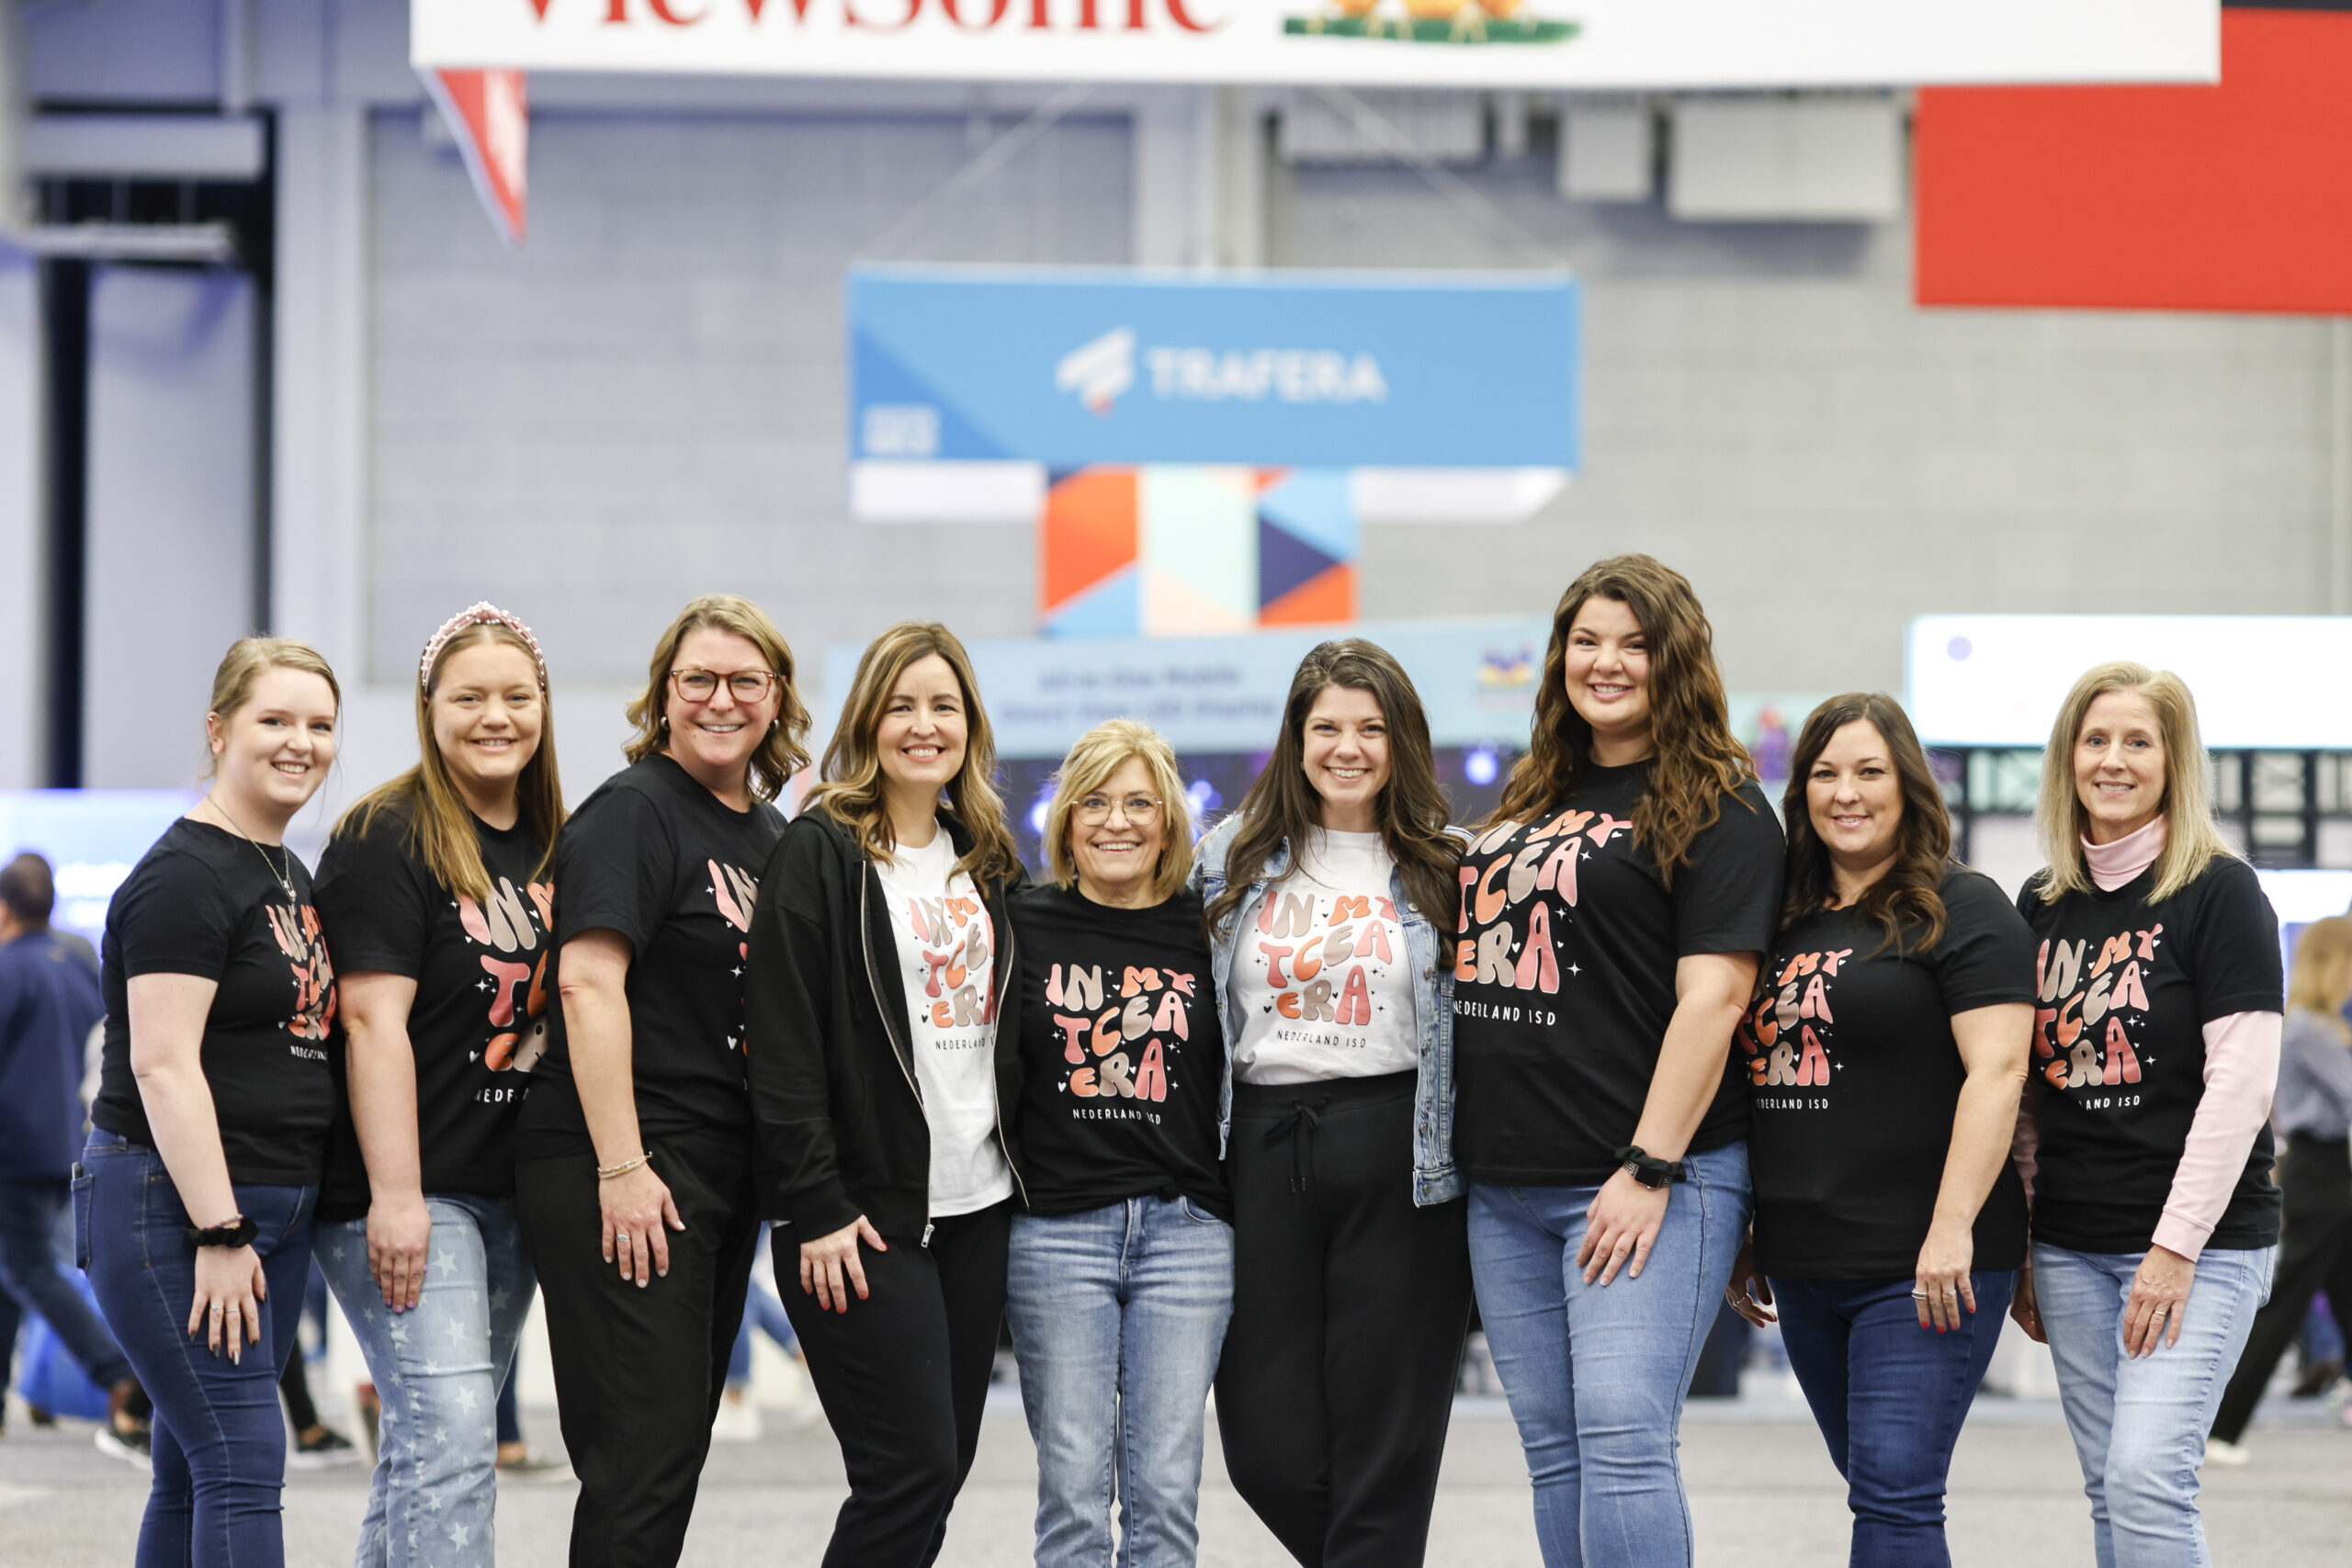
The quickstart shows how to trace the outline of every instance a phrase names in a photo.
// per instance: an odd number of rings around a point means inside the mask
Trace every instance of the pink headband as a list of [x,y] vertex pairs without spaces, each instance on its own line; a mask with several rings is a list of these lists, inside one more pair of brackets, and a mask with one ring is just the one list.
[[542,691],[548,687],[543,654],[532,632],[519,618],[484,601],[474,604],[445,622],[426,643],[420,661],[419,671],[420,686],[428,684],[435,661],[450,639],[458,633],[473,626],[492,624],[502,626],[516,634],[526,645],[534,660]]

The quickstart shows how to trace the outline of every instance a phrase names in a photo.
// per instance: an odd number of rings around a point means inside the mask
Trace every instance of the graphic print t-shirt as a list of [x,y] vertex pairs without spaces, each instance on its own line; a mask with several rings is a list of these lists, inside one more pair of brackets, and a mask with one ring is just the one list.
[[[340,831],[322,853],[315,890],[329,948],[341,976],[382,972],[417,982],[406,1026],[415,1062],[418,1136],[423,1191],[502,1196],[513,1191],[513,1140],[532,1070],[546,1051],[554,887],[551,880],[533,881],[542,848],[526,827],[501,829],[472,820],[491,890],[487,900],[456,895],[435,880],[413,847],[407,811],[379,811],[366,833]],[[346,1105],[341,1107],[319,1204],[322,1219],[363,1215],[369,1197],[366,1167]]]
[[[1747,1070],[1754,1114],[1749,1143],[1758,1260],[1770,1275],[1851,1280],[1911,1276],[1933,1217],[1965,1072],[1950,1021],[1956,1012],[2033,999],[2032,937],[2006,895],[1986,876],[1952,866],[1939,886],[1948,919],[1942,938],[1924,953],[1885,945],[1883,923],[1855,908],[1818,911],[1790,926],[1765,958],[1762,995],[1743,1020],[1736,1050]],[[1974,1224],[1974,1268],[2007,1270],[2022,1263],[2026,1235],[2025,1191],[2014,1167],[2005,1160]]]
[[1126,909],[1097,905],[1076,889],[1034,884],[1012,894],[1009,912],[1018,938],[1018,1027],[1023,1084],[1018,1120],[1028,1208],[1045,1215],[1076,1213],[1135,1197],[1176,1193],[1228,1221],[1232,1212],[1219,1156],[1219,1104],[1225,1054],[1199,894],[1187,891],[1150,908]]
[[[2239,1012],[2283,1010],[2283,971],[2276,918],[2251,867],[2233,858],[2219,858],[2189,886],[2163,901],[2151,900],[2157,867],[2111,893],[2092,888],[2044,904],[2030,878],[2017,906],[2037,938],[2037,1008],[2030,1070],[2039,1077],[2039,1145],[2032,1220],[2035,1238],[2070,1249],[2098,1253],[2139,1252],[2150,1247],[2205,1085],[2204,1023]],[[2257,1135],[2236,1190],[2206,1245],[2236,1250],[2269,1246],[2278,1235],[2280,1197],[2270,1180],[2273,1138],[2267,1124]]]
[[[210,824],[182,818],[164,832],[114,895],[104,931],[103,987],[107,1007],[100,1090],[91,1111],[94,1125],[152,1147],[153,1137],[130,1065],[128,982],[152,973],[196,976],[219,983],[204,1025],[199,1062],[211,1093],[231,1180],[261,1185],[307,1185],[319,1180],[335,1097],[328,1052],[338,997],[307,868],[283,846],[259,846]],[[265,856],[289,874],[296,897],[291,906]]]
[[1317,830],[1312,832],[1294,871],[1269,888],[1252,926],[1237,933],[1232,985],[1243,1022],[1233,1057],[1236,1077],[1251,1084],[1280,1085],[1415,1071],[1419,1061],[1415,988],[1401,920],[1393,897],[1395,862],[1379,834]]
[[971,1213],[1012,1196],[1013,1180],[998,1139],[994,1052],[997,1026],[994,924],[968,873],[955,869],[957,852],[944,825],[926,847],[899,850],[894,859],[876,865],[887,896],[906,999],[915,1074],[930,1131],[930,1213],[938,1218]]
[[[605,781],[572,815],[559,836],[555,870],[557,955],[547,982],[553,997],[563,943],[588,931],[611,930],[627,941],[632,955],[627,979],[636,1111],[645,1137],[748,1135],[743,983],[748,932],[761,870],[783,827],[782,814],[764,803],[740,813],[722,803],[666,755],[656,754]],[[594,1152],[572,1079],[561,1005],[552,1002],[547,1055],[535,1069],[517,1138],[517,1157],[558,1157]]]
[[[1746,784],[1697,838],[1668,887],[1650,851],[1635,843],[1630,818],[1648,776],[1647,761],[1614,768],[1590,767],[1573,796],[1521,823],[1504,824],[1481,836],[1463,856],[1461,908],[1453,948],[1457,1156],[1472,1181],[1520,1185],[1595,1185],[1615,1171],[1614,1151],[1632,1141],[1676,1004],[1676,964],[1688,954],[1761,952],[1770,941],[1781,897],[1784,840],[1759,786]],[[1724,1080],[1687,1148],[1699,1153],[1737,1141],[1747,1126],[1745,1084],[1731,1072],[1727,1040]]]

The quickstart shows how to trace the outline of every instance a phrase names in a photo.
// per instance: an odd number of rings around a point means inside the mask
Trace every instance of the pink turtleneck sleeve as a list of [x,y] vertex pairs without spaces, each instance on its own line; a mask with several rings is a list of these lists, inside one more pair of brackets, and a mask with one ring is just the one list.
[[[2204,1089],[2153,1243],[2195,1261],[2231,1198],[2256,1136],[2268,1119],[2278,1072],[2283,1021],[2278,1012],[2241,1012],[2205,1022],[2201,1031],[2206,1049]],[[2088,871],[2101,891],[2115,891],[2153,866],[2166,842],[2165,819],[2161,816],[2139,830],[2104,846],[2083,841]]]

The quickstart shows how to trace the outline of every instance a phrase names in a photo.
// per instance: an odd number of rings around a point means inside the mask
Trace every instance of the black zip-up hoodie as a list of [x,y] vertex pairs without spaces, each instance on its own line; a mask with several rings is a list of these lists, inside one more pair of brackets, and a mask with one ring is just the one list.
[[[763,871],[750,934],[746,998],[746,1059],[754,1124],[763,1168],[763,1214],[793,1224],[803,1241],[838,1232],[863,1213],[886,1238],[928,1238],[930,1132],[915,1076],[899,954],[881,878],[850,831],[821,809],[812,809],[787,824]],[[1001,1028],[994,1051],[998,1136],[1020,1189],[1018,1153],[1003,1113],[1019,1093],[1018,1031]],[[1000,1013],[1014,996],[1016,954],[1001,885],[978,886],[995,931],[994,992]],[[944,812],[939,820],[961,856],[972,847],[969,832]]]

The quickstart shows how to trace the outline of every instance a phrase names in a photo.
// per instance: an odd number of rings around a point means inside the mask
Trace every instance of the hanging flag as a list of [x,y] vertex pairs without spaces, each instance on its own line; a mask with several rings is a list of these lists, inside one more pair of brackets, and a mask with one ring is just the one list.
[[509,69],[427,69],[419,73],[458,143],[474,187],[491,219],[509,245],[521,244],[526,233],[528,116],[526,72]]

